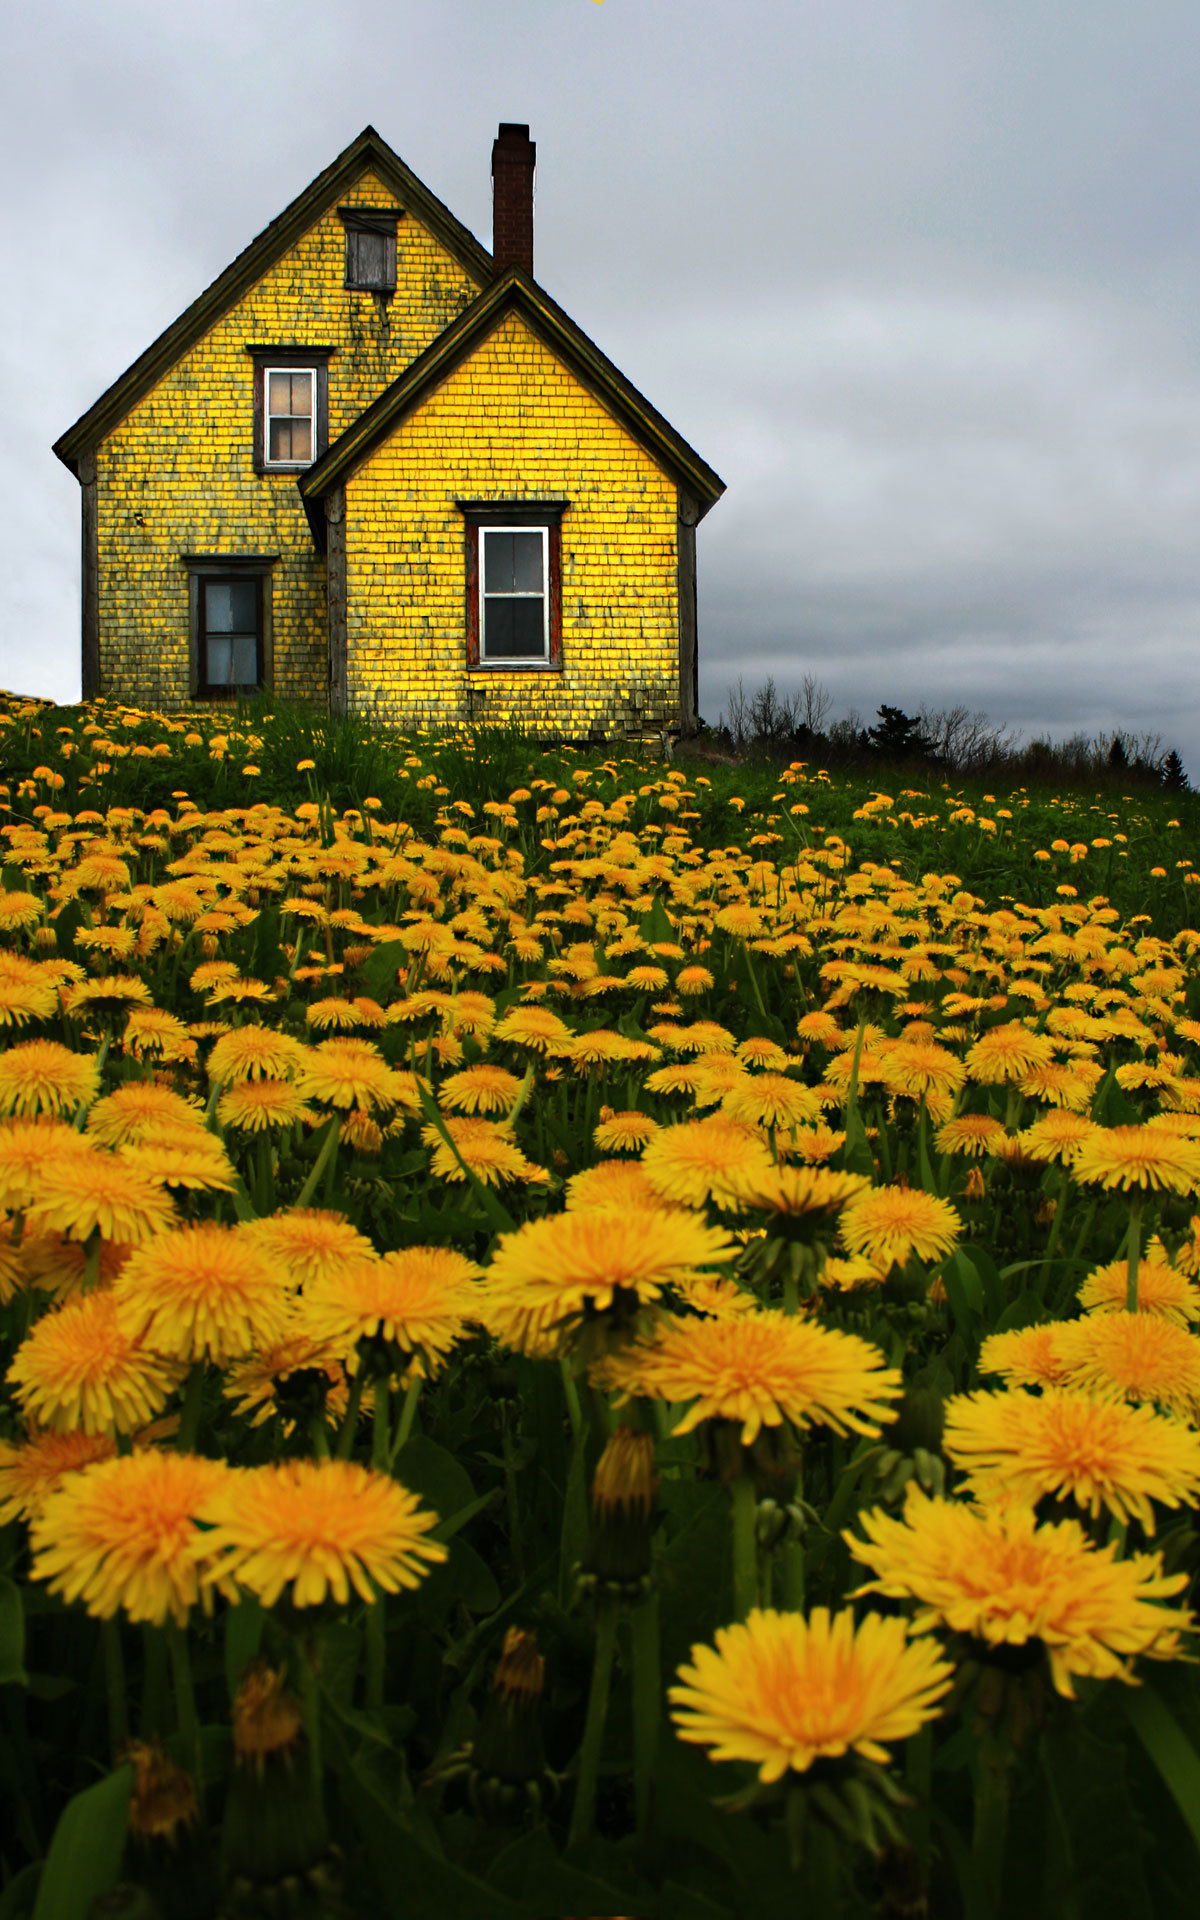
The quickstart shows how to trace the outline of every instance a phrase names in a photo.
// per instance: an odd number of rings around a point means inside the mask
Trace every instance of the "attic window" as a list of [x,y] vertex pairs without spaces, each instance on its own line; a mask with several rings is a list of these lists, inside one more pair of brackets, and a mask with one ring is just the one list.
[[345,284],[348,289],[390,294],[396,290],[396,231],[399,209],[338,208],[346,235],[346,259]]

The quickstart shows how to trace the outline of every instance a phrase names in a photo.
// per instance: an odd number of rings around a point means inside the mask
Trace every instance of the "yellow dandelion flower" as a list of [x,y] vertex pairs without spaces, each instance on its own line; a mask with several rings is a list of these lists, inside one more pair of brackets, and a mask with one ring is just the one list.
[[181,1128],[163,1126],[153,1138],[144,1138],[119,1149],[121,1156],[132,1166],[147,1176],[167,1186],[200,1192],[232,1192],[236,1186],[237,1174],[220,1141],[205,1129],[192,1124]]
[[736,1190],[739,1201],[754,1211],[794,1217],[831,1214],[870,1189],[870,1182],[863,1176],[819,1166],[773,1168],[767,1176],[748,1176],[737,1181]]
[[1036,1067],[1052,1063],[1054,1056],[1053,1042],[1046,1036],[1035,1033],[1018,1022],[1010,1022],[987,1029],[966,1054],[966,1067],[970,1077],[977,1084],[991,1085],[1017,1082],[1029,1075]]
[[193,1062],[197,1049],[182,1020],[165,1010],[154,1007],[133,1008],[127,1020],[122,1038],[123,1049],[139,1060],[153,1054],[165,1062]]
[[870,1613],[857,1622],[850,1607],[835,1614],[820,1606],[809,1615],[754,1608],[744,1622],[716,1630],[715,1648],[696,1644],[667,1695],[680,1739],[709,1748],[711,1759],[752,1763],[764,1785],[807,1772],[815,1761],[856,1753],[879,1764],[890,1760],[887,1744],[908,1738],[936,1716],[954,1675],[934,1640],[909,1640],[907,1622]]
[[306,1051],[298,1076],[298,1085],[304,1097],[339,1107],[387,1108],[397,1104],[398,1095],[391,1069],[374,1043],[352,1039],[334,1039],[321,1042]]
[[1051,1386],[1066,1381],[1068,1367],[1063,1340],[1074,1323],[1062,1321],[1051,1321],[988,1335],[983,1341],[978,1362],[980,1373],[999,1375],[1015,1386]]
[[210,1082],[239,1082],[250,1079],[292,1079],[308,1060],[308,1049],[292,1037],[257,1023],[249,1023],[220,1034],[208,1055],[207,1070]]
[[1095,1130],[1094,1124],[1082,1114],[1063,1109],[1057,1109],[1041,1116],[1016,1137],[1023,1158],[1041,1162],[1057,1161],[1064,1166],[1073,1165],[1082,1147]]
[[0,1054],[0,1113],[32,1116],[38,1113],[73,1114],[80,1105],[90,1104],[99,1090],[100,1072],[95,1056],[78,1053],[55,1041],[36,1039],[19,1043]]
[[135,1246],[169,1229],[176,1221],[175,1205],[159,1180],[133,1166],[125,1156],[109,1150],[57,1150],[57,1143],[36,1174],[26,1222],[33,1232],[56,1230],[82,1242],[97,1230],[103,1239]]
[[676,990],[686,997],[697,997],[712,989],[715,983],[713,975],[707,968],[697,964],[686,966],[679,971],[675,982]]
[[720,1114],[663,1128],[644,1148],[641,1164],[650,1183],[663,1198],[691,1206],[702,1206],[710,1197],[723,1204],[735,1201],[739,1181],[769,1174],[773,1164],[763,1137],[731,1116]]
[[[258,1427],[278,1412],[277,1389],[296,1375],[316,1376],[324,1382],[326,1412],[336,1420],[345,1409],[347,1402],[345,1370],[330,1349],[308,1333],[293,1327],[281,1338],[228,1367],[223,1389],[225,1396],[234,1402],[236,1412]],[[291,1431],[295,1422],[286,1422],[284,1431]]]
[[261,1245],[284,1266],[293,1286],[308,1287],[343,1271],[347,1267],[375,1257],[371,1242],[337,1211],[294,1208],[247,1223],[242,1232]]
[[59,1008],[59,992],[57,980],[45,967],[20,955],[5,952],[0,955],[0,1026],[22,1027],[31,1021],[40,1021],[52,1017]]
[[659,1122],[636,1109],[610,1113],[607,1118],[603,1118],[593,1131],[593,1142],[599,1151],[607,1153],[638,1149],[661,1130]]
[[781,1159],[788,1160],[797,1159],[808,1164],[819,1165],[829,1160],[845,1146],[846,1133],[821,1123],[814,1127],[801,1127],[793,1129],[785,1136],[777,1136],[776,1147]]
[[132,1255],[115,1279],[112,1290],[122,1328],[157,1352],[187,1364],[207,1358],[222,1366],[281,1336],[286,1329],[289,1280],[285,1266],[260,1240],[240,1229],[209,1221],[162,1233]]
[[667,1288],[684,1288],[701,1269],[733,1261],[737,1251],[733,1241],[698,1217],[654,1207],[576,1209],[526,1223],[514,1233],[500,1236],[484,1282],[479,1316],[498,1339],[518,1350],[529,1351],[534,1342],[560,1338],[564,1351],[575,1322],[619,1305],[623,1308],[658,1300]]
[[204,1115],[201,1103],[150,1082],[129,1082],[97,1102],[88,1113],[87,1132],[99,1145],[117,1146],[151,1137],[164,1126],[174,1130],[187,1126],[203,1134]]
[[0,1208],[11,1211],[26,1208],[38,1190],[42,1171],[51,1159],[70,1157],[90,1163],[94,1153],[92,1142],[83,1138],[72,1126],[51,1118],[41,1117],[34,1120],[0,1123]]
[[314,1112],[306,1103],[299,1089],[287,1080],[262,1078],[257,1080],[247,1079],[227,1084],[217,1103],[217,1117],[221,1124],[242,1131],[259,1132],[315,1119]]
[[995,1492],[1013,1496],[1032,1506],[1046,1496],[1072,1501],[1096,1518],[1102,1507],[1124,1524],[1136,1519],[1149,1534],[1155,1531],[1154,1501],[1172,1507],[1194,1503],[1200,1491],[1200,1435],[1145,1406],[1135,1406],[1073,1390],[1049,1387],[1038,1396],[1019,1389],[952,1396],[946,1403],[943,1448],[948,1458],[967,1473],[970,1490],[984,1501]]
[[967,1073],[964,1064],[950,1051],[931,1042],[922,1043],[899,1041],[884,1056],[882,1064],[883,1083],[893,1092],[915,1100],[936,1093],[953,1093],[965,1084]]
[[479,1313],[478,1266],[452,1248],[412,1246],[349,1267],[306,1289],[297,1309],[299,1324],[356,1372],[359,1364],[358,1343],[375,1335],[421,1357],[422,1371],[433,1372]]
[[117,1454],[117,1441],[111,1433],[90,1434],[77,1427],[62,1433],[34,1426],[19,1445],[0,1442],[0,1525],[16,1519],[28,1519],[40,1511],[47,1496],[72,1472]]
[[640,1162],[606,1160],[571,1176],[566,1183],[565,1202],[567,1210],[623,1209],[629,1206],[642,1207],[666,1207],[670,1204],[662,1200],[648,1179]]
[[938,1127],[934,1135],[934,1144],[940,1153],[973,1157],[991,1156],[1007,1136],[1001,1121],[985,1115],[967,1114],[950,1120]]
[[903,1390],[899,1371],[884,1367],[881,1350],[857,1336],[826,1328],[805,1317],[770,1309],[725,1319],[672,1319],[658,1324],[651,1338],[610,1357],[611,1381],[625,1401],[639,1394],[673,1403],[692,1402],[690,1409],[673,1427],[674,1434],[687,1433],[709,1418],[740,1423],[742,1445],[751,1446],[763,1427],[825,1425],[840,1433],[874,1433],[891,1417],[888,1403]]
[[[1137,1312],[1160,1315],[1182,1326],[1200,1321],[1200,1291],[1187,1274],[1171,1265],[1159,1241],[1153,1240],[1139,1261],[1137,1279]],[[1128,1261],[1120,1260],[1097,1269],[1085,1280],[1077,1297],[1086,1312],[1123,1311],[1126,1306],[1128,1279]]]
[[788,1129],[819,1118],[822,1102],[817,1091],[779,1073],[765,1071],[745,1077],[722,1098],[722,1109],[734,1119],[755,1127]]
[[112,1290],[95,1290],[42,1315],[18,1347],[7,1374],[27,1418],[61,1433],[78,1427],[88,1434],[135,1431],[156,1417],[177,1382],[177,1370],[121,1324]]
[[511,1008],[500,1019],[493,1030],[493,1039],[552,1056],[569,1050],[574,1037],[569,1027],[557,1016],[547,1009],[531,1005]]
[[450,1145],[433,1123],[422,1128],[422,1139],[432,1150],[431,1170],[440,1178],[452,1182],[465,1182],[467,1175],[464,1167],[489,1186],[514,1181],[539,1181],[546,1177],[543,1170],[529,1161],[503,1125],[479,1118],[450,1116],[442,1122],[454,1145]]
[[509,1113],[515,1104],[523,1083],[518,1076],[494,1064],[480,1062],[448,1077],[438,1086],[438,1104],[460,1113],[471,1114]]
[[872,1569],[876,1577],[857,1591],[919,1602],[915,1633],[941,1625],[993,1647],[1043,1645],[1057,1691],[1071,1699],[1075,1676],[1128,1679],[1130,1657],[1172,1658],[1180,1635],[1192,1625],[1190,1613],[1158,1604],[1185,1588],[1187,1575],[1164,1576],[1160,1555],[1136,1554],[1118,1561],[1116,1543],[1096,1549],[1075,1520],[1038,1526],[1033,1510],[1010,1503],[978,1510],[962,1502],[930,1498],[910,1482],[903,1519],[893,1519],[878,1508],[859,1515],[866,1540],[845,1533],[852,1555]]
[[893,1187],[874,1188],[851,1201],[841,1214],[840,1235],[849,1252],[865,1255],[878,1265],[905,1264],[914,1251],[922,1260],[933,1261],[950,1252],[962,1231],[962,1222],[951,1204],[920,1189]]
[[1069,1167],[1075,1180],[1109,1189],[1167,1191],[1188,1195],[1200,1187],[1200,1146],[1186,1138],[1149,1125],[1125,1125],[1109,1128],[1096,1127],[1080,1147]]
[[1119,1311],[1088,1314],[1067,1326],[1059,1337],[1065,1383],[1125,1397],[1136,1402],[1151,1401],[1192,1422],[1200,1421],[1200,1337],[1158,1314]]
[[182,1626],[201,1593],[201,1578],[211,1557],[211,1537],[196,1522],[231,1471],[224,1463],[192,1455],[149,1449],[93,1465],[71,1475],[47,1499],[31,1524],[32,1574],[70,1603],[81,1599],[90,1615],[108,1619],[122,1609],[131,1620],[162,1626],[169,1616]]
[[428,1537],[438,1518],[393,1478],[347,1461],[291,1460],[278,1465],[231,1471],[202,1507],[206,1545],[217,1560],[206,1579],[233,1579],[270,1609],[289,1587],[292,1606],[317,1606],[330,1597],[341,1607],[349,1603],[351,1588],[371,1604],[379,1593],[415,1588],[431,1566],[445,1560],[448,1549]]

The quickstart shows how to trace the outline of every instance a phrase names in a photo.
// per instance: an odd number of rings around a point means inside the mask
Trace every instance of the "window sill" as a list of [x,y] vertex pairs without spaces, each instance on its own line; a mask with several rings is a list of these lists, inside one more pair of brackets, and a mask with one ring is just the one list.
[[505,672],[529,673],[527,672],[559,673],[563,671],[561,664],[543,660],[498,660],[482,662],[469,666],[467,670],[469,676],[482,676]]

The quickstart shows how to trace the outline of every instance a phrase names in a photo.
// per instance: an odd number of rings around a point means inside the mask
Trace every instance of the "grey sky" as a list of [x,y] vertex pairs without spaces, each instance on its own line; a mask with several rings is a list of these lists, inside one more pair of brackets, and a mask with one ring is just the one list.
[[188,14],[154,0],[42,0],[7,25],[0,89],[8,290],[0,315],[0,370],[8,456],[0,473],[0,684],[65,700],[78,695],[78,488],[49,445],[366,123],[490,246],[490,146],[499,120],[528,120],[538,147],[534,270],[545,287],[723,476],[729,490],[699,531],[701,711],[715,720],[731,677],[795,687],[807,669],[827,683],[837,710],[965,702],[1030,733],[1123,728],[1159,732],[1200,776],[1200,272],[1200,7],[1165,0],[451,0],[342,0],[336,9],[281,0],[212,0]]

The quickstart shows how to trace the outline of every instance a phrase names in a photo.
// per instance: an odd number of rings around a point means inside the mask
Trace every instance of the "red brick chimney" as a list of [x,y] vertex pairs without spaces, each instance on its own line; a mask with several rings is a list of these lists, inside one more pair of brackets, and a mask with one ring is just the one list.
[[530,140],[528,124],[500,123],[492,151],[493,200],[493,256],[498,276],[514,263],[533,276],[533,182],[537,146]]

